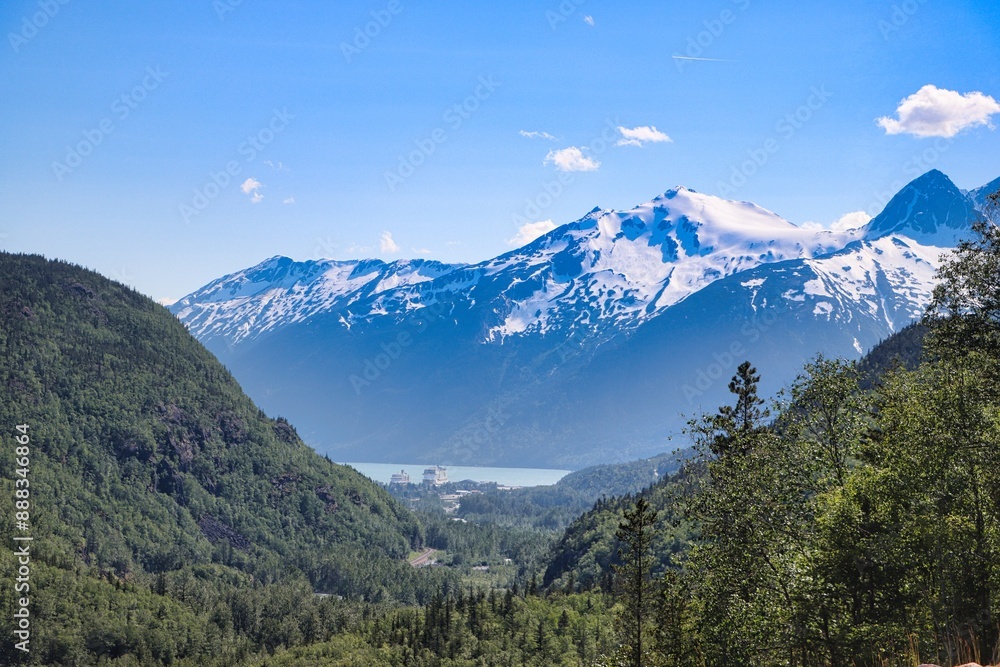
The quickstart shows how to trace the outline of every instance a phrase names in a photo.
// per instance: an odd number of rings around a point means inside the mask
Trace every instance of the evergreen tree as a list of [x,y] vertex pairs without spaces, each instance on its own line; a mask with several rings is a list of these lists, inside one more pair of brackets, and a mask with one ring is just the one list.
[[693,424],[697,433],[701,434],[712,454],[719,458],[737,454],[746,454],[753,445],[753,436],[763,428],[762,423],[769,415],[769,411],[763,407],[764,401],[758,395],[759,374],[749,361],[744,361],[738,368],[728,387],[730,392],[737,397],[735,405],[726,405],[721,407],[716,415],[705,418],[702,422]]
[[649,648],[646,640],[652,619],[651,611],[655,595],[650,575],[651,556],[649,552],[653,534],[653,527],[657,520],[657,514],[641,496],[633,509],[626,509],[615,536],[622,544],[618,553],[622,563],[614,567],[617,578],[621,607],[618,629],[623,649],[629,665],[633,667],[641,667]]

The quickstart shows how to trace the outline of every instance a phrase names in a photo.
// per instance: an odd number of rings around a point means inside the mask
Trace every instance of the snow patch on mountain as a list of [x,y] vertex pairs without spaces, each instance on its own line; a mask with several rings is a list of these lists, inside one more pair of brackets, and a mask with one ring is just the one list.
[[[334,325],[359,333],[377,321],[400,322],[414,312],[445,303],[453,320],[475,320],[480,344],[501,344],[512,337],[555,334],[598,343],[637,328],[716,281],[767,265],[797,260],[815,276],[797,288],[794,280],[779,290],[765,288],[766,276],[743,282],[754,310],[767,306],[759,291],[794,302],[815,301],[814,316],[834,321],[850,315],[849,301],[882,319],[894,329],[919,316],[929,297],[940,255],[968,233],[969,222],[998,181],[968,193],[961,192],[943,173],[934,170],[908,184],[863,230],[837,231],[802,228],[753,203],[726,200],[678,187],[626,212],[596,208],[577,221],[556,228],[524,246],[481,263],[461,265],[419,260],[296,261],[280,256],[215,281],[176,303],[171,309],[199,339],[222,337],[230,347],[322,314],[335,314]],[[777,273],[772,280],[788,280],[786,273]]]
[[[842,246],[854,237],[850,234],[801,228],[754,204],[725,200],[679,187],[629,211],[603,211],[575,225],[550,231],[526,261],[519,251],[493,261],[490,268],[495,273],[531,271],[534,290],[514,300],[499,322],[488,330],[486,340],[494,342],[533,331],[543,335],[556,328],[591,334],[609,326],[618,331],[634,328],[715,281],[763,264],[820,255]],[[567,312],[577,314],[582,311],[590,316],[567,320],[558,314]]]
[[[457,266],[422,260],[404,260],[388,263],[377,260],[341,261],[327,259],[309,262],[298,262],[278,255],[253,267],[222,277],[174,304],[171,309],[199,339],[222,336],[231,344],[237,344],[289,324],[303,321],[319,313],[348,309],[353,304],[368,296],[388,290],[428,281],[454,270]],[[341,317],[344,327],[350,328],[350,318]]]

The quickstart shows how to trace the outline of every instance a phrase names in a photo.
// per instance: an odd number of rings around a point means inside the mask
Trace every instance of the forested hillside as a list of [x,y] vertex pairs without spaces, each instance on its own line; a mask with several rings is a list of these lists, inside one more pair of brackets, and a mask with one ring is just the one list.
[[877,344],[857,364],[859,378],[862,388],[869,389],[890,371],[897,367],[903,367],[911,370],[917,367],[923,359],[925,337],[927,333],[927,326],[921,322],[915,322]]
[[[9,432],[0,454],[2,514],[28,511],[30,522],[0,526],[0,571],[15,572],[14,537],[31,533],[31,654],[2,645],[3,664],[104,665],[460,666],[487,665],[819,666],[996,663],[1000,653],[1000,393],[1000,230],[982,224],[944,268],[924,324],[887,341],[861,364],[820,357],[812,361],[774,406],[758,397],[760,377],[749,361],[740,365],[728,388],[732,401],[688,424],[697,451],[677,470],[656,465],[658,482],[638,492],[603,499],[571,524],[541,567],[531,563],[545,548],[544,532],[457,523],[441,515],[422,522],[375,484],[312,453],[284,420],[269,420],[244,396],[227,372],[160,306],[89,271],[35,257],[0,255],[3,369],[0,410]],[[449,568],[414,569],[404,557],[425,544],[486,562],[471,578]],[[19,603],[6,586],[0,594],[0,633],[12,637]],[[522,560],[516,576],[499,575],[503,550]],[[571,484],[608,481],[609,469],[576,474]],[[497,504],[485,515],[514,510]]]
[[551,530],[562,530],[603,497],[616,497],[635,493],[668,476],[679,469],[683,461],[693,453],[689,450],[682,450],[645,459],[620,463],[592,466],[570,473],[553,485],[507,490],[484,488],[482,493],[466,496],[457,512],[458,516],[479,523],[489,523],[504,526],[523,526]]
[[[228,372],[164,308],[135,292],[79,267],[38,257],[0,254],[0,440],[0,569],[6,582],[15,568],[13,535],[33,536],[30,600],[33,625],[30,656],[12,649],[13,586],[0,587],[0,663],[96,664],[97,657],[129,656],[155,663],[211,664],[209,658],[232,660],[258,651],[325,638],[344,622],[334,596],[350,600],[427,602],[450,574],[412,569],[404,559],[425,540],[417,518],[375,484],[350,469],[330,463],[302,443],[290,423],[269,419],[245,396]],[[12,521],[18,468],[29,468],[16,488],[30,491],[29,530],[17,531]],[[15,425],[25,425],[30,466],[17,465]]]
[[[572,579],[593,586],[594,562],[609,562],[614,573],[620,664],[711,665],[887,665],[995,663],[1000,659],[1000,496],[995,479],[1000,460],[1000,229],[978,224],[976,240],[962,244],[955,258],[946,262],[923,328],[913,328],[886,342],[861,365],[820,358],[809,364],[772,413],[756,395],[760,377],[747,362],[729,384],[733,402],[690,423],[701,456],[678,474],[646,491],[637,500],[626,498],[604,502],[567,529],[545,580],[562,585]],[[876,383],[868,374],[873,368],[881,373]]]

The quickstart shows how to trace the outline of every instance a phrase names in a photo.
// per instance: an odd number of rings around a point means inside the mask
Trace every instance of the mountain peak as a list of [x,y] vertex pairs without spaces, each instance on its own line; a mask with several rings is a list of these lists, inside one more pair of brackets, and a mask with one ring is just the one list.
[[912,181],[893,197],[882,212],[865,226],[865,238],[871,240],[893,234],[897,234],[911,238],[923,244],[944,247],[953,247],[968,234],[970,227],[976,216],[974,204],[947,176],[937,169],[932,169]]
[[996,223],[1000,224],[1000,210],[997,209],[996,205],[992,205],[988,198],[991,195],[1000,191],[1000,177],[968,193],[969,197],[978,211]]
[[950,185],[954,187],[953,183],[949,177],[938,169],[931,169],[922,175],[913,180],[910,184],[936,183],[944,185]]
[[673,188],[669,189],[660,196],[656,198],[657,200],[664,199],[669,200],[675,198],[678,194],[689,193],[697,194],[695,191],[682,185],[678,185]]

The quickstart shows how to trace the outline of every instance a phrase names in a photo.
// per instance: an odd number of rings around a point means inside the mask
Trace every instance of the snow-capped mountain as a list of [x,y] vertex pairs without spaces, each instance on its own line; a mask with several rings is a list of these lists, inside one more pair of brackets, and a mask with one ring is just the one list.
[[1000,192],[1000,177],[987,184],[968,193],[970,199],[979,211],[986,217],[995,222],[1000,223],[1000,204],[992,203],[988,200],[989,195]]
[[[625,213],[596,209],[583,218],[544,235],[524,247],[475,265],[451,265],[419,260],[385,263],[377,260],[296,262],[280,256],[213,282],[177,303],[173,309],[199,339],[221,337],[234,345],[324,312],[341,312],[344,329],[378,317],[398,317],[461,293],[472,303],[488,303],[494,316],[482,340],[499,342],[511,336],[549,333],[556,330],[590,334],[603,329],[616,333],[635,327],[716,280],[765,263],[820,256],[845,246],[855,235],[803,229],[752,203],[722,200],[680,187]],[[590,309],[597,309],[598,315],[579,317]]]
[[932,170],[904,187],[889,203],[884,210],[865,226],[865,238],[876,238],[893,234],[906,237],[925,245],[944,247],[954,247],[968,232],[969,220],[976,216],[977,204],[974,198],[964,194],[940,171]]
[[221,278],[176,303],[172,310],[202,340],[220,338],[234,345],[323,312],[347,311],[354,304],[376,294],[430,280],[454,270],[460,266],[424,260],[402,260],[389,263],[378,260],[339,261],[326,259],[312,262],[296,262],[288,258],[276,256],[256,266]]
[[774,390],[794,377],[804,361],[818,352],[853,357],[920,316],[930,296],[940,256],[970,230],[990,185],[965,194],[937,170],[910,182],[866,227],[841,233],[801,228],[752,203],[728,201],[679,187],[629,211],[594,210],[516,250],[478,264],[452,265],[420,260],[386,263],[375,260],[294,262],[280,256],[211,283],[171,307],[178,317],[232,369],[247,391],[269,411],[291,418],[309,442],[340,460],[410,460],[517,465],[573,465],[653,453],[669,447],[665,442],[698,408],[713,409],[726,399],[726,381],[743,357],[751,358],[764,375],[766,389]]

